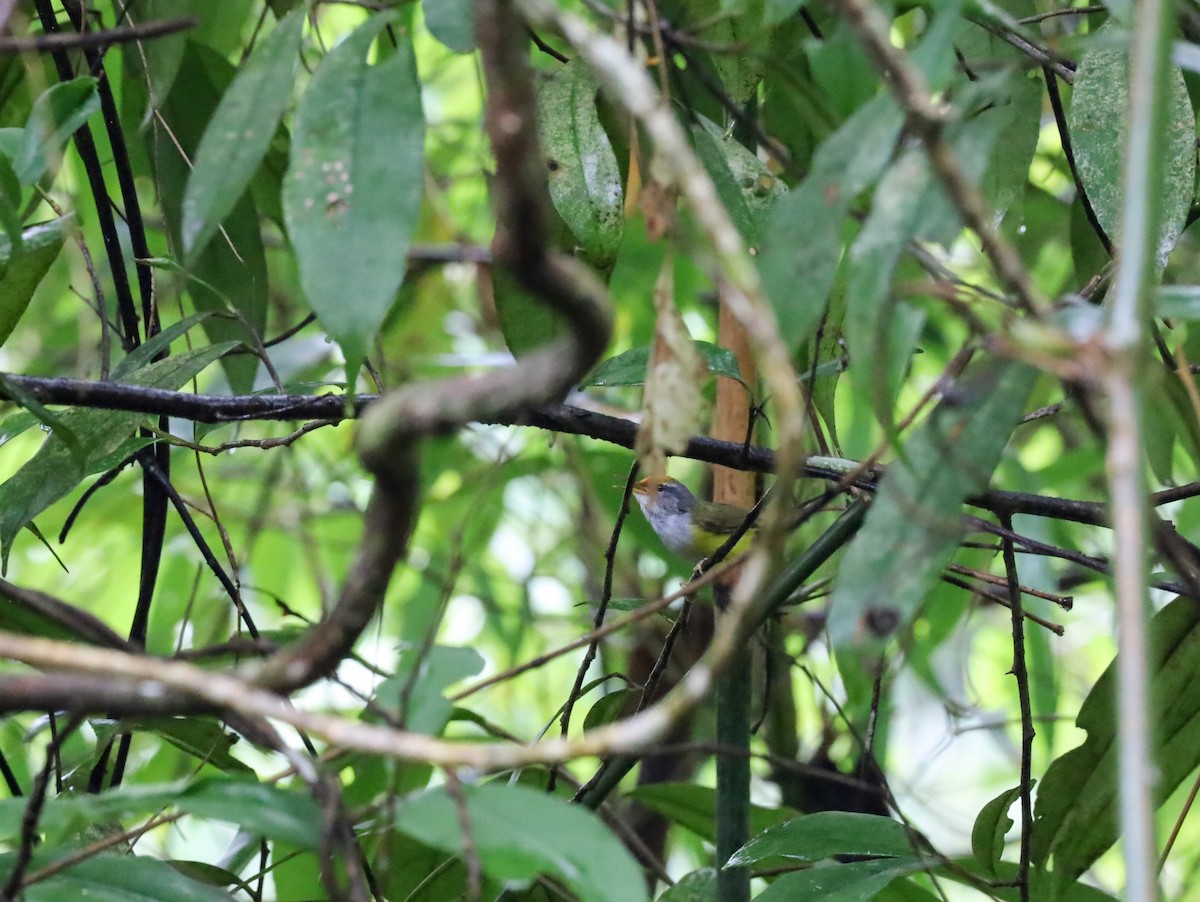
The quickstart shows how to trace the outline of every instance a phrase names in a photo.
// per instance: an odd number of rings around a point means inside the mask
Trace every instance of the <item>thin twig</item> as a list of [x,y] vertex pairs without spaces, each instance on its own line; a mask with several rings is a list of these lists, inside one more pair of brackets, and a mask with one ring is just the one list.
[[[1033,741],[1035,736],[1029,686],[1029,676],[1026,662],[1022,594],[1013,542],[1008,537],[1002,540],[1004,563],[1012,621],[1013,657],[1012,673],[1017,685],[1021,722],[1020,800],[1022,817],[1019,864],[1016,878],[1022,902],[1028,902],[1030,895],[1029,875],[1033,827],[1031,762]],[[1001,524],[1006,530],[1012,531],[1011,516],[1004,514],[1001,518]]]

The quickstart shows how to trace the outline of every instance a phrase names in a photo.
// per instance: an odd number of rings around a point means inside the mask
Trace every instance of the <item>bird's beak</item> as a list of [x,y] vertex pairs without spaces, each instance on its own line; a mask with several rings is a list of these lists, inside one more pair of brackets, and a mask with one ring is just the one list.
[[638,495],[647,495],[651,494],[650,478],[648,477],[641,480],[635,484],[632,490],[633,494]]

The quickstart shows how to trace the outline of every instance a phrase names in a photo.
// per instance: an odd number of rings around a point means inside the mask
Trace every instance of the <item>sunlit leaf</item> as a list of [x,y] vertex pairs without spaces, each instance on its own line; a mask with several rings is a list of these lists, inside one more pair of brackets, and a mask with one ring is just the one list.
[[6,236],[0,234],[0,345],[7,341],[26,309],[42,279],[62,248],[69,219],[55,219],[48,223],[23,230],[20,248],[14,248]]
[[[113,452],[124,451],[123,444],[144,418],[142,414],[82,408],[64,412],[61,419],[87,451],[86,460],[78,461],[61,438],[51,435],[33,458],[0,486],[0,546],[6,563],[14,539],[21,528],[49,506],[67,494],[86,476],[113,466]],[[131,385],[176,390],[230,349],[231,345],[217,345],[169,358],[146,366],[130,374],[125,381]]]

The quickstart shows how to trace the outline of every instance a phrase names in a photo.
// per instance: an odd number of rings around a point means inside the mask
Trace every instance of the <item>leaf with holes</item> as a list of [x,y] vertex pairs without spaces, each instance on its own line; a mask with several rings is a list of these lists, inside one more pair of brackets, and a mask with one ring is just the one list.
[[976,370],[958,381],[945,400],[916,431],[902,449],[902,456],[888,468],[863,526],[846,551],[835,580],[828,621],[829,637],[835,647],[873,647],[910,623],[929,590],[955,552],[963,535],[959,509],[967,497],[985,488],[1020,417],[1037,372],[1020,363],[1000,363],[993,367]]
[[616,257],[623,228],[623,189],[617,160],[610,141],[600,122],[596,106],[597,86],[582,63],[569,63],[545,82],[538,93],[538,122],[547,164],[550,193],[555,208],[591,262],[600,267],[609,266]]
[[[1078,173],[1103,229],[1115,241],[1119,236],[1121,207],[1124,189],[1122,162],[1128,135],[1127,116],[1130,99],[1130,58],[1125,48],[1102,46],[1084,53],[1079,62],[1068,117]],[[1171,66],[1168,74],[1169,86],[1165,118],[1167,131],[1162,151],[1163,187],[1160,203],[1161,215],[1157,245],[1157,263],[1161,269],[1185,226],[1193,197],[1196,166],[1196,121],[1181,71]],[[1101,29],[1098,35],[1112,33],[1111,29]]]
[[424,166],[424,120],[411,38],[397,32],[398,45],[390,56],[371,66],[367,55],[377,35],[397,18],[393,13],[381,13],[368,20],[325,57],[304,94],[296,118],[291,157],[283,192],[283,210],[299,267],[301,285],[320,321],[343,349],[351,384],[402,283],[407,264],[407,252],[419,213]]

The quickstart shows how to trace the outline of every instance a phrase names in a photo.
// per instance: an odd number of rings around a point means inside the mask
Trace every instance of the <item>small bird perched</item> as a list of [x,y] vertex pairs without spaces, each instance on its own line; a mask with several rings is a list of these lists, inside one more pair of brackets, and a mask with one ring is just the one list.
[[[672,478],[647,477],[638,482],[632,490],[648,522],[669,550],[691,561],[697,561],[715,553],[745,521],[749,511],[738,506],[698,500],[685,485]],[[748,549],[752,536],[749,530],[731,550],[730,557]]]

